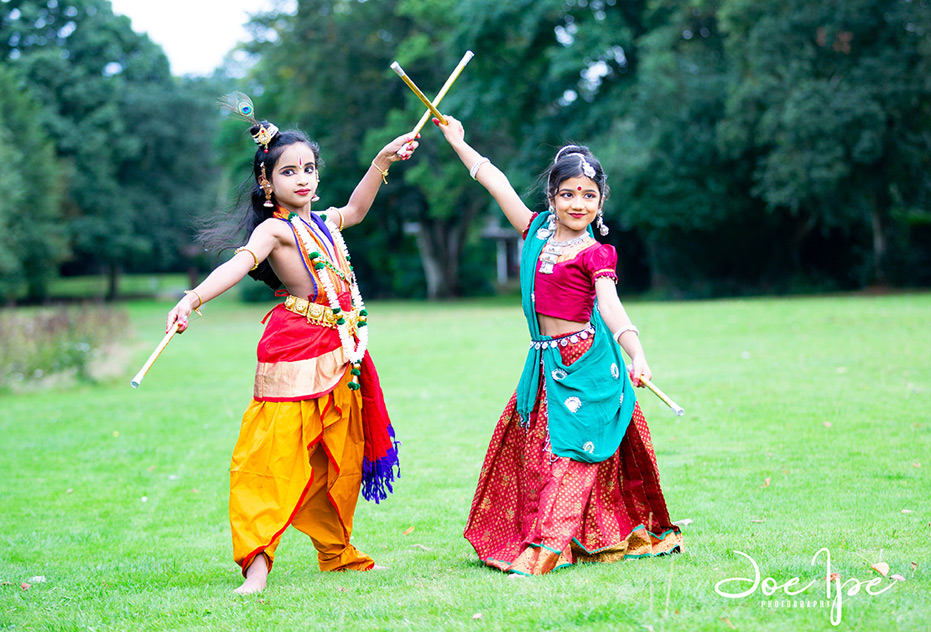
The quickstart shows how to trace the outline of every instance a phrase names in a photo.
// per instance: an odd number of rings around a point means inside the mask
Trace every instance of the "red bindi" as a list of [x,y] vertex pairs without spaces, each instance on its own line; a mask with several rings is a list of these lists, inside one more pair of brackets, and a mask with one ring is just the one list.
[[582,187],[580,186],[577,187],[578,191],[582,191]]

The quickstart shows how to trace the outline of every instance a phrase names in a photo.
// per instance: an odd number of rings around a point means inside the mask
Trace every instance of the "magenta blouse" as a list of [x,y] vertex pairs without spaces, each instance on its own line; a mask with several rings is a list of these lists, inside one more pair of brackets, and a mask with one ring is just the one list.
[[593,239],[564,253],[554,266],[552,274],[540,274],[540,261],[537,262],[533,302],[537,313],[574,322],[588,322],[592,313],[595,296],[595,280],[602,277],[610,277],[617,283],[618,278],[616,273],[617,255],[614,246],[602,244]]

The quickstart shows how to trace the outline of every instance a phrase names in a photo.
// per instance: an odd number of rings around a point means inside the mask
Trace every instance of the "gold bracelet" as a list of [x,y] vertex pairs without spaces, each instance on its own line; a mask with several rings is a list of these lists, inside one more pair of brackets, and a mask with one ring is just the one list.
[[192,307],[192,311],[193,311],[200,316],[204,316],[198,309],[203,305],[203,301],[199,293],[192,289],[193,290],[185,290],[184,293],[186,295],[190,294],[194,294],[197,298],[199,302],[196,307]]
[[258,268],[259,263],[258,259],[254,252],[249,249],[245,247],[240,247],[234,251],[234,254],[238,254],[241,252],[247,252],[253,256],[254,262],[254,266],[249,271],[253,271]]
[[387,184],[387,180],[388,170],[387,168],[383,170],[375,164],[374,159],[371,164],[381,174],[382,178],[384,184]]
[[342,231],[344,224],[344,217],[342,213],[339,209],[334,209],[334,211],[338,213],[340,218],[340,221],[338,226],[338,230]]

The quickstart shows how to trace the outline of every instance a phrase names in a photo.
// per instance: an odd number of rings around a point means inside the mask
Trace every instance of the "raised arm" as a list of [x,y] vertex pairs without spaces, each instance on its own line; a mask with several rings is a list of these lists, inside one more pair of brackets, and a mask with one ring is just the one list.
[[181,333],[187,328],[189,315],[195,309],[199,309],[201,305],[220,295],[235,285],[255,266],[266,259],[278,242],[278,237],[275,233],[276,223],[266,221],[255,229],[247,244],[230,259],[216,268],[197,286],[184,295],[168,314],[166,325],[166,332],[177,322]]
[[368,212],[381,185],[386,177],[391,163],[400,160],[405,160],[409,158],[418,145],[416,138],[408,134],[396,138],[379,151],[361,180],[352,193],[346,205],[337,209],[341,216],[343,228],[361,223]]
[[508,220],[519,232],[525,231],[529,225],[532,213],[509,183],[506,175],[467,143],[464,139],[464,129],[460,121],[450,116],[444,115],[449,123],[441,126],[435,118],[434,123],[438,126],[463,163],[470,171],[470,175],[486,188],[498,203]]

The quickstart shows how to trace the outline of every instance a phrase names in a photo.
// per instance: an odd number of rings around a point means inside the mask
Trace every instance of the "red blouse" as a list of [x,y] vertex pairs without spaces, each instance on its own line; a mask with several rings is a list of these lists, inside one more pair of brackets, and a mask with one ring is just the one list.
[[618,279],[616,272],[617,254],[614,246],[602,244],[593,239],[565,251],[554,266],[552,274],[541,274],[539,260],[536,266],[535,287],[533,300],[536,313],[575,322],[589,322],[592,313],[595,296],[595,280],[602,277],[612,278],[616,283]]

